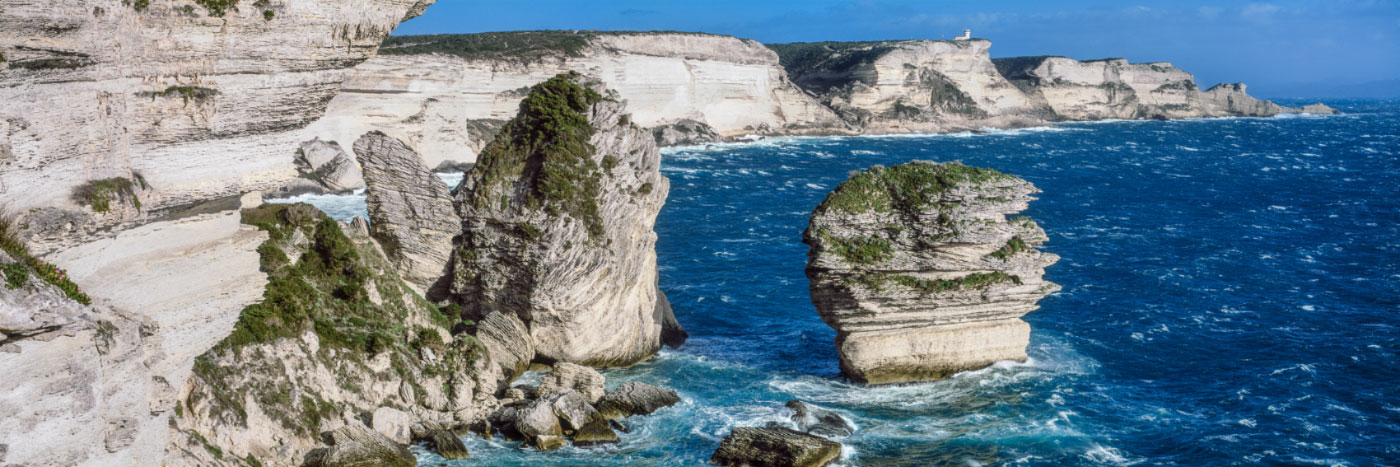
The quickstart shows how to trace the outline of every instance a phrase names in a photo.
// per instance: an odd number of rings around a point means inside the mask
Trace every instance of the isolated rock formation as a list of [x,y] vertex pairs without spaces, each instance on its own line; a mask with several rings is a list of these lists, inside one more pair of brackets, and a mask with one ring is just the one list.
[[1203,92],[1203,97],[1206,103],[1210,108],[1213,116],[1270,116],[1282,113],[1333,114],[1339,112],[1321,103],[1312,104],[1302,107],[1290,107],[1280,106],[1270,101],[1261,101],[1246,94],[1246,85],[1242,83],[1221,83]]
[[693,145],[714,142],[722,140],[722,136],[717,133],[706,123],[686,119],[677,122],[658,126],[651,130],[659,146],[670,146]]
[[648,128],[689,121],[703,123],[719,136],[729,137],[755,133],[828,133],[846,128],[840,119],[789,81],[775,54],[758,42],[726,36],[694,33],[528,31],[475,34],[394,37],[387,40],[380,55],[360,65],[328,108],[325,116],[307,129],[306,135],[347,142],[368,131],[379,130],[404,140],[419,150],[429,168],[448,162],[471,162],[505,121],[514,117],[528,87],[571,70],[599,80],[626,102],[635,125]]
[[416,153],[401,141],[374,130],[359,138],[354,145],[354,151],[363,170],[366,183],[366,204],[370,218],[370,235],[377,240],[402,277],[421,295],[428,296],[428,291],[445,275],[451,256],[453,238],[461,231],[461,220],[454,209],[451,192],[444,181],[424,166]]
[[841,444],[821,437],[781,427],[738,427],[726,436],[710,459],[712,463],[723,466],[770,467],[820,467],[828,464],[840,456]]
[[520,115],[505,125],[454,194],[463,225],[452,272],[455,300],[462,305],[465,318],[476,320],[494,313],[512,313],[528,327],[537,361],[570,362],[597,367],[626,366],[649,357],[662,346],[663,323],[675,323],[658,304],[654,222],[668,192],[669,182],[659,171],[660,156],[650,134],[633,124],[615,94],[601,95],[597,83],[585,83],[580,75],[568,73],[534,86],[520,106]]
[[280,190],[279,194],[291,196],[306,193],[346,193],[366,187],[358,163],[336,141],[326,141],[317,138],[303,142],[297,150],[293,162],[299,175]]
[[936,380],[960,371],[984,367],[998,360],[1025,360],[1030,326],[1018,318],[1037,308],[1037,301],[1059,287],[1042,279],[1044,268],[1059,258],[1034,248],[1048,239],[1034,222],[1025,218],[1006,220],[1006,216],[1024,210],[1036,189],[1026,181],[988,169],[968,167],[961,164],[917,161],[888,168],[877,166],[855,175],[837,187],[814,211],[803,241],[810,246],[807,273],[814,305],[824,321],[835,329],[842,373],[854,381],[873,384]]

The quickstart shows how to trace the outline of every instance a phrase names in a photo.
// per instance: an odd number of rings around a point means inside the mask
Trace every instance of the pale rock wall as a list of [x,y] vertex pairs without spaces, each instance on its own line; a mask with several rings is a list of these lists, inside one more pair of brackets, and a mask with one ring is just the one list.
[[575,71],[601,80],[608,88],[618,91],[639,127],[651,127],[687,119],[703,122],[725,137],[753,133],[823,131],[843,128],[837,116],[789,82],[774,53],[757,42],[725,36],[662,33],[658,34],[611,34],[590,36],[590,44],[578,57],[554,56],[531,62],[499,60],[470,60],[448,55],[383,55],[358,66],[321,119],[306,129],[302,139],[319,138],[347,142],[375,129],[406,141],[418,150],[429,167],[437,168],[443,163],[471,163],[494,130],[484,132],[472,126],[496,126],[514,116],[526,88],[565,71]]
[[[68,198],[72,188],[88,180],[127,176],[140,170],[161,194],[161,205],[173,205],[273,188],[296,176],[290,159],[300,141],[297,130],[318,118],[339,88],[345,69],[373,55],[381,41],[401,21],[422,12],[433,0],[377,0],[274,2],[265,9],[275,16],[270,20],[247,0],[218,18],[188,0],[154,0],[140,12],[118,0],[5,0],[0,12],[0,51],[6,59],[0,66],[0,194],[15,210],[41,206],[74,207]],[[174,85],[211,89],[199,97],[179,93],[159,95]]]

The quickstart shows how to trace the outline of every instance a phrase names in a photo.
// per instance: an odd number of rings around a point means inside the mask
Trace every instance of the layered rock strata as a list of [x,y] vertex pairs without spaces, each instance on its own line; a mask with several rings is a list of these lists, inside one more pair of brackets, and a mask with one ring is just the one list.
[[821,100],[848,121],[871,133],[912,132],[943,132],[984,127],[1012,127],[1038,124],[1049,114],[1043,105],[1034,101],[1009,83],[998,73],[989,56],[991,41],[977,39],[962,41],[913,40],[905,41],[796,43],[770,45],[782,58],[782,63],[797,84],[820,96]]
[[0,55],[0,103],[0,187],[0,195],[21,209],[37,206],[75,207],[66,199],[70,190],[89,180],[128,176],[133,170],[148,174],[149,183],[161,192],[163,203],[170,205],[275,188],[296,175],[289,156],[301,140],[296,131],[320,117],[330,99],[339,91],[344,70],[374,55],[381,42],[398,23],[421,13],[434,0],[384,0],[281,2],[212,2],[197,4],[171,0],[124,2],[112,0],[60,0],[47,2],[12,2],[0,11]]
[[1025,209],[1036,190],[1029,182],[991,170],[969,167],[959,164],[918,161],[887,168],[878,166],[855,175],[840,185],[814,210],[803,240],[809,245],[808,275],[813,303],[824,321],[835,329],[842,373],[854,381],[873,384],[936,380],[960,371],[981,368],[1000,360],[1025,360],[1030,328],[1020,317],[1038,307],[1037,301],[1059,288],[1041,278],[1045,268],[1059,258],[1034,248],[1048,239],[1038,225],[1027,218],[1005,218]]
[[636,125],[649,128],[687,121],[699,122],[722,136],[777,132],[794,133],[841,131],[845,124],[787,79],[775,53],[754,41],[725,36],[691,33],[630,33],[539,31],[525,32],[395,37],[386,42],[381,55],[360,65],[330,105],[325,117],[307,129],[305,136],[347,142],[368,131],[379,130],[410,143],[420,151],[428,167],[472,161],[501,125],[513,116],[527,88],[563,72],[575,71],[600,80],[627,102]]
[[569,362],[598,367],[625,366],[649,357],[661,347],[663,334],[678,335],[669,306],[659,306],[654,223],[670,186],[659,170],[660,156],[652,136],[633,122],[615,93],[601,94],[601,84],[567,73],[532,87],[520,106],[520,112],[486,148],[455,194],[463,226],[453,265],[453,293],[468,319],[481,320],[499,313],[518,318],[529,330],[536,361]]
[[1228,116],[1266,117],[1284,113],[1310,113],[1331,114],[1337,112],[1320,104],[1306,108],[1284,107],[1248,96],[1242,84],[1216,86],[1204,92],[1199,90],[1193,75],[1165,62],[1131,63],[1121,58],[1081,61],[1064,57],[1042,56],[993,59],[998,70],[1020,89],[1038,102],[1051,108],[1057,120],[1137,119],[1168,119]]
[[723,466],[766,467],[819,467],[831,464],[840,456],[841,444],[821,437],[782,427],[738,427],[726,436],[710,459],[711,463]]
[[307,193],[325,193],[342,194],[365,188],[365,183],[360,169],[354,157],[349,155],[338,143],[324,141],[317,138],[301,143],[293,160],[299,176],[277,191],[278,195],[289,196]]
[[355,142],[353,149],[363,170],[366,186],[366,204],[370,219],[370,235],[376,239],[405,281],[419,294],[429,296],[428,291],[445,276],[451,255],[453,239],[461,230],[461,220],[454,209],[452,195],[443,180],[423,165],[417,153],[399,140],[376,131],[365,134]]

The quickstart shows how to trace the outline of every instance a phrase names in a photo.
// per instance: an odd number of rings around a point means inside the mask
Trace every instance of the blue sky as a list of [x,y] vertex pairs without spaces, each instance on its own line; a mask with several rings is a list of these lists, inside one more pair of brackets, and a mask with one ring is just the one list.
[[665,30],[701,31],[774,42],[924,38],[950,38],[966,27],[993,42],[992,57],[1031,55],[1063,55],[1083,59],[1123,56],[1133,61],[1169,61],[1195,74],[1202,88],[1220,82],[1246,81],[1253,95],[1275,97],[1400,96],[1400,0],[1145,1],[1068,0],[944,1],[752,0],[662,1],[619,0],[613,1],[543,0],[512,2],[474,0],[440,0],[421,17],[402,24],[395,35],[543,29]]

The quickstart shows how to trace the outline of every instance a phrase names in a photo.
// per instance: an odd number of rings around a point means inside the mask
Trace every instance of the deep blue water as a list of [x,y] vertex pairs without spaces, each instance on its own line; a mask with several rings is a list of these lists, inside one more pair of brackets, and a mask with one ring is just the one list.
[[[781,139],[751,144],[668,150],[662,169],[673,185],[657,225],[661,284],[692,337],[685,346],[631,369],[608,372],[610,387],[632,378],[674,388],[685,397],[684,405],[640,418],[620,446],[538,453],[507,443],[466,438],[474,459],[454,464],[701,465],[732,427],[785,419],[784,401],[796,398],[841,411],[861,428],[845,442],[845,462],[858,465],[1057,465],[1400,464],[1400,134],[1400,101],[1337,101],[1347,116],[1066,124],[1056,128],[944,136]],[[1027,212],[1050,234],[1044,249],[1063,257],[1045,276],[1065,287],[1025,318],[1033,326],[1029,363],[1005,363],[936,383],[870,388],[846,384],[839,375],[832,331],[818,319],[808,297],[802,233],[810,210],[852,170],[913,160],[960,161],[1024,177],[1044,191]]]

